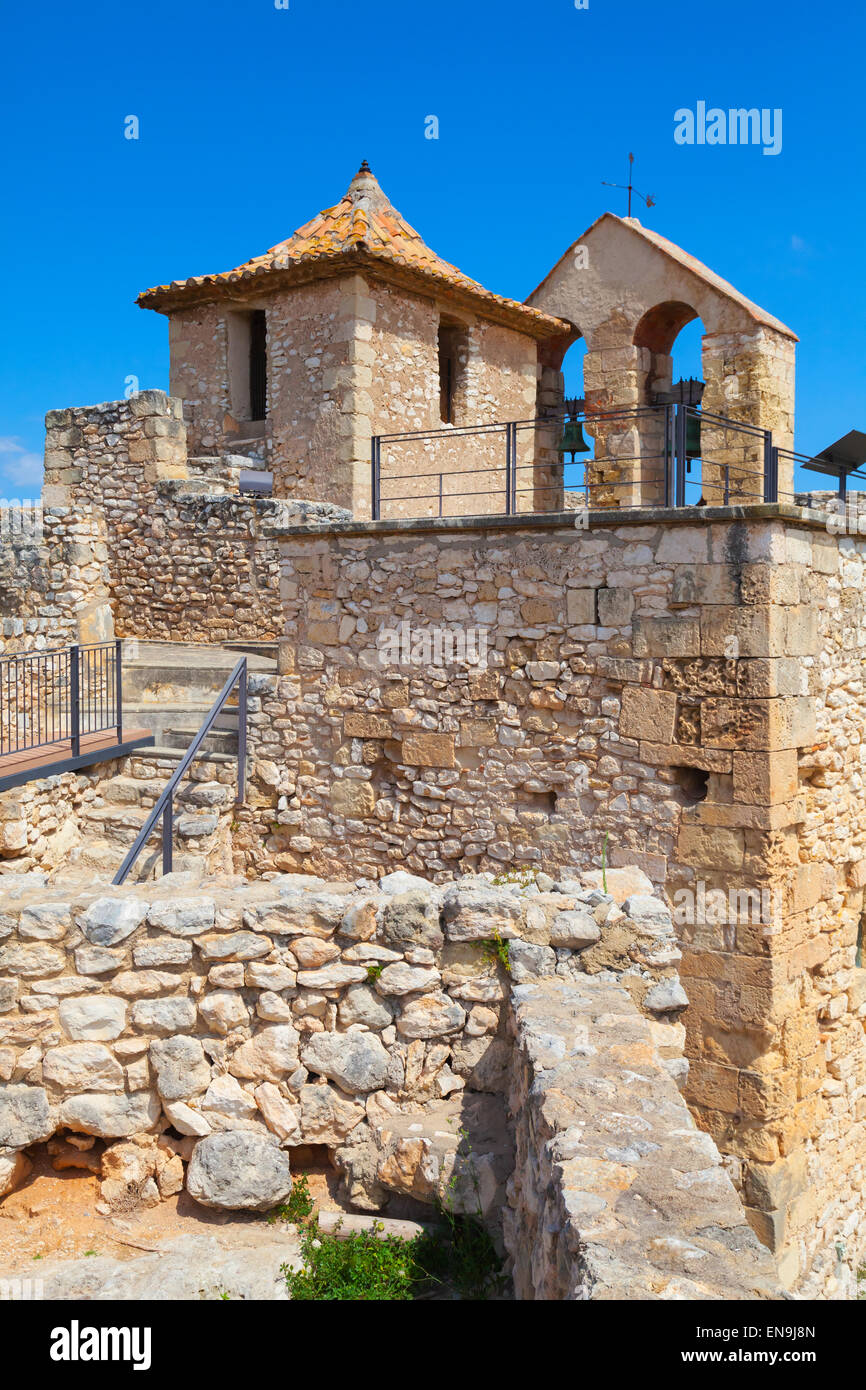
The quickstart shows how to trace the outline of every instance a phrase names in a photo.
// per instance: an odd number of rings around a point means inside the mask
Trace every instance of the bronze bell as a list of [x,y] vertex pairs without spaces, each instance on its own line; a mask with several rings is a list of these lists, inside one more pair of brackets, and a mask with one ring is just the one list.
[[701,419],[696,413],[689,413],[686,422],[686,434],[685,453],[688,460],[701,457]]
[[563,427],[563,432],[558,447],[558,453],[563,454],[571,454],[573,463],[575,453],[585,453],[590,452],[590,447],[585,441],[580,420],[567,420]]

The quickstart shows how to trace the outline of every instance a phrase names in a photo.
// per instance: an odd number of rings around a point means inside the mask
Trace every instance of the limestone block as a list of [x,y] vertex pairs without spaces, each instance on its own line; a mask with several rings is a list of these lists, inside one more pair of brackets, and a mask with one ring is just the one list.
[[639,687],[627,687],[623,690],[619,732],[626,738],[653,740],[667,745],[673,742],[677,702],[676,693]]
[[687,618],[641,618],[633,619],[633,649],[635,657],[690,657],[699,656],[701,652],[700,626],[697,619]]
[[576,626],[595,625],[597,621],[596,612],[596,589],[584,587],[580,588],[568,589],[566,594],[567,612],[567,621],[570,626]]
[[454,767],[456,762],[455,755],[455,740],[453,734],[412,731],[403,737],[401,758],[402,762],[410,766],[423,767]]
[[364,819],[372,815],[375,808],[376,800],[374,789],[368,781],[342,779],[332,782],[330,789],[330,805],[335,814],[353,819]]
[[799,788],[797,752],[793,749],[786,749],[771,753],[734,751],[733,756],[733,791],[735,801],[766,805],[772,805],[786,802],[797,794]]

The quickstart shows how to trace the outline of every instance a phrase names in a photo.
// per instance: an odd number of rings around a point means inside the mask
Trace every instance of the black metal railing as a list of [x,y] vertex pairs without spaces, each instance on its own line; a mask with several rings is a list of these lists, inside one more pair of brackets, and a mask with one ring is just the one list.
[[69,744],[72,757],[80,756],[83,736],[116,730],[117,744],[123,743],[122,642],[118,640],[106,643],[80,645],[0,657],[0,756],[33,751],[52,745]]
[[243,657],[237,663],[211,708],[199,731],[163,790],[113,880],[114,886],[123,884],[159,820],[162,819],[162,860],[163,874],[171,874],[173,862],[174,797],[178,787],[197,754],[204,740],[211,731],[217,719],[227,705],[233,690],[237,685],[238,735],[238,786],[236,805],[243,804],[246,792],[247,701],[247,658]]
[[[578,424],[589,433],[584,462],[574,463],[574,449],[570,465],[561,460],[558,448],[564,417],[562,410],[525,420],[377,435],[371,441],[372,518],[473,515],[573,509],[580,494],[584,505],[681,506],[779,501],[779,456],[770,431],[681,402],[638,407],[568,410],[571,425]],[[400,467],[401,446],[407,446],[409,456]],[[472,454],[461,444],[471,440]],[[808,468],[805,455],[797,458]]]

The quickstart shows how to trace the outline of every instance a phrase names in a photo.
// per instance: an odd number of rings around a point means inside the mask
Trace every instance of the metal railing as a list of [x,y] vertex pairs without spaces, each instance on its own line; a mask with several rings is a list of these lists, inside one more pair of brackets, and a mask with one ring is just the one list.
[[[530,419],[376,435],[371,440],[372,518],[491,514],[567,509],[564,493],[583,494],[584,505],[662,505],[669,507],[779,501],[778,454],[770,431],[683,403],[636,407],[569,410],[570,421],[585,428],[589,437],[585,462],[565,464],[556,449],[564,418],[562,410]],[[394,466],[393,458],[405,444],[410,455],[402,468]],[[695,422],[702,436],[700,451],[689,445]],[[701,483],[690,477],[692,463],[701,460]],[[440,461],[443,450],[451,456],[447,466]],[[710,495],[688,497],[700,488]],[[472,454],[460,442],[469,441]]]
[[241,805],[245,799],[246,784],[247,708],[247,658],[243,657],[237,663],[211,708],[199,731],[163,790],[112,882],[117,886],[122,885],[161,817],[162,821],[162,859],[163,875],[172,873],[173,857],[174,797],[178,786],[188,770],[204,740],[211,731],[218,717],[227,705],[234,687],[238,686],[238,789],[235,805]]
[[33,751],[52,745],[70,743],[73,758],[80,756],[82,736],[116,730],[117,744],[123,743],[122,643],[120,639],[108,643],[73,645],[67,648],[32,652],[0,658],[0,756]]

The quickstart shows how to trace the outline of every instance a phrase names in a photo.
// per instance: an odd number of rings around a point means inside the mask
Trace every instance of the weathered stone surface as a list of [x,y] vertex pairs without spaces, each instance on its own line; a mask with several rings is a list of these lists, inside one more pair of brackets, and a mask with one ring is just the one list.
[[113,973],[122,966],[126,958],[124,950],[113,950],[99,946],[91,945],[83,945],[74,952],[75,966],[78,973],[87,976]]
[[210,936],[201,937],[196,943],[204,961],[224,960],[246,961],[269,954],[273,945],[266,937],[247,932],[236,932],[228,935]]
[[[412,879],[411,875],[398,873],[387,877],[392,881],[389,900],[381,910],[380,917],[382,935],[386,941],[399,948],[408,944],[425,946],[433,950],[440,948],[445,938],[440,925],[438,903],[430,894],[428,884],[423,892],[414,887],[408,891],[393,891],[397,888],[402,889],[403,882]],[[397,879],[402,880],[398,885],[392,882]]]
[[18,923],[18,931],[21,938],[58,941],[63,939],[72,924],[71,903],[58,903],[34,904],[23,908]]
[[230,1122],[248,1120],[256,1113],[257,1107],[253,1098],[240,1084],[236,1078],[225,1072],[214,1077],[205,1094],[198,1103],[211,1122],[218,1116]]
[[207,1027],[220,1035],[225,1035],[240,1027],[246,1027],[249,1022],[249,1011],[240,991],[222,990],[205,995],[199,1003],[199,1012]]
[[272,1140],[247,1131],[232,1131],[206,1136],[196,1144],[187,1172],[186,1187],[191,1196],[205,1206],[233,1210],[268,1211],[288,1197],[292,1186],[289,1162],[285,1152]]
[[522,917],[522,905],[520,899],[507,890],[496,888],[465,888],[455,885],[446,891],[443,903],[443,914],[447,939],[457,942],[486,940],[497,936],[506,939],[518,936]]
[[196,1037],[178,1035],[154,1042],[150,1044],[149,1055],[154,1070],[155,1084],[159,1095],[165,1100],[172,1101],[185,1100],[202,1094],[210,1083],[211,1068],[205,1057],[201,1042]]
[[178,998],[167,999],[141,1000],[133,1004],[131,1014],[132,1023],[139,1032],[151,1032],[161,1036],[167,1036],[178,1033],[188,1033],[194,1026],[196,1018],[196,1009],[191,1000]]
[[430,967],[413,967],[404,963],[393,963],[386,966],[375,982],[375,989],[381,996],[399,996],[435,988],[441,983],[440,971]]
[[274,1084],[266,1082],[255,1088],[254,1093],[257,1105],[268,1127],[281,1142],[300,1142],[301,1128],[298,1112],[285,1098]]
[[125,1000],[106,995],[66,999],[61,1002],[59,1012],[61,1026],[68,1037],[74,1040],[101,1041],[114,1039],[120,1036],[126,1027],[127,1005]]
[[123,941],[137,930],[148,916],[148,903],[131,896],[113,898],[107,896],[98,899],[90,905],[80,918],[79,923],[87,939],[96,945],[109,947]]
[[316,1033],[301,1051],[301,1060],[308,1071],[334,1080],[344,1090],[352,1094],[361,1094],[380,1089],[385,1083],[388,1072],[389,1055],[379,1038],[369,1033],[352,1031],[347,1033]]
[[397,1031],[406,1038],[425,1039],[457,1032],[465,1025],[466,1013],[462,1006],[443,992],[434,992],[408,1001],[403,1007],[396,1021]]
[[305,1142],[335,1145],[343,1143],[352,1130],[366,1118],[364,1106],[350,1100],[329,1083],[317,1085],[305,1085],[300,1088],[299,1098],[302,1132]]
[[123,1137],[147,1131],[155,1125],[161,1113],[159,1097],[152,1091],[140,1091],[130,1095],[106,1095],[89,1093],[69,1096],[62,1103],[60,1109],[60,1122],[73,1130],[106,1138]]
[[192,937],[213,929],[215,921],[215,902],[206,896],[183,900],[159,901],[152,905],[147,914],[148,924],[177,937]]
[[25,1085],[8,1085],[0,1087],[0,1149],[20,1149],[39,1141],[47,1139],[53,1134],[57,1123],[57,1114],[50,1104],[45,1090],[40,1087]]
[[380,999],[372,988],[365,984],[356,984],[347,989],[340,999],[338,1010],[338,1017],[341,1025],[345,1028],[357,1023],[361,1023],[374,1030],[380,1030],[390,1025],[392,1021],[392,1010]]
[[90,1042],[81,1042],[47,1050],[43,1059],[43,1078],[45,1083],[64,1091],[118,1091],[124,1088],[124,1071],[107,1047],[98,1043]]
[[262,1028],[249,1040],[240,1045],[232,1055],[229,1065],[230,1074],[243,1080],[279,1082],[294,1071],[299,1062],[298,1051],[299,1035],[290,1024],[281,1024]]
[[571,910],[558,913],[553,919],[550,932],[550,944],[555,947],[564,947],[572,949],[580,949],[600,939],[600,928],[591,913],[587,911]]
[[137,969],[158,968],[169,965],[184,965],[191,961],[193,948],[191,941],[167,938],[154,938],[138,944],[133,948],[133,959]]
[[0,1153],[0,1200],[18,1188],[25,1180],[32,1169],[32,1164],[29,1158],[22,1152]]
[[298,970],[297,981],[299,986],[315,989],[338,989],[367,980],[367,967],[337,964],[315,970]]
[[680,1010],[688,1005],[688,998],[678,979],[672,979],[661,982],[650,989],[644,997],[643,1002],[644,1007],[654,1013],[663,1014]]
[[211,1126],[208,1120],[193,1106],[189,1105],[182,1101],[171,1101],[163,1100],[163,1109],[167,1118],[175,1129],[182,1135],[200,1137],[211,1133]]
[[60,974],[65,964],[65,957],[63,952],[57,948],[36,943],[18,943],[14,941],[0,948],[0,971],[27,979],[48,977]]

